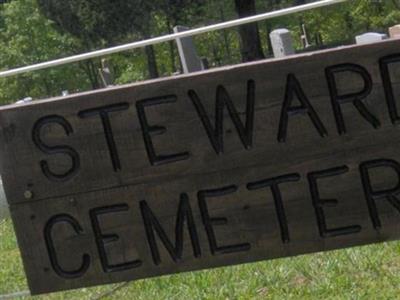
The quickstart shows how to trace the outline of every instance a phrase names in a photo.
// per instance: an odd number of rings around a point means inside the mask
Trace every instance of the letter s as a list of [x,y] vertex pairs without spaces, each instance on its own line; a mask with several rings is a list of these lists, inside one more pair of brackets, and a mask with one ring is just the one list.
[[60,154],[65,154],[70,157],[72,162],[72,166],[65,172],[61,174],[57,174],[50,170],[47,160],[40,161],[40,165],[43,173],[49,180],[54,181],[66,181],[70,179],[77,174],[80,168],[80,159],[79,155],[76,150],[69,146],[63,145],[50,146],[45,144],[42,140],[41,135],[41,131],[44,126],[48,124],[53,123],[60,125],[64,130],[68,137],[73,131],[71,124],[64,118],[55,114],[50,116],[46,116],[38,120],[35,124],[32,131],[32,138],[34,143],[43,153],[51,155]]

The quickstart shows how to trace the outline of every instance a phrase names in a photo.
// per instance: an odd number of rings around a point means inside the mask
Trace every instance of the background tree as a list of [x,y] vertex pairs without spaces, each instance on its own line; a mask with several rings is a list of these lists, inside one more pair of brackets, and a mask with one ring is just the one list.
[[[35,0],[18,0],[2,5],[0,12],[0,51],[0,65],[1,69],[9,69],[53,59],[64,56],[72,55],[76,51],[77,41],[70,36],[57,32],[53,27],[50,21],[40,14]],[[28,96],[36,98],[46,97],[60,95],[62,90],[67,90],[74,91],[88,89],[90,86],[84,71],[76,64],[66,66],[32,73],[27,73],[18,76],[0,80],[0,101],[3,103],[11,103]]]
[[[265,58],[263,51],[259,34],[258,24],[255,23],[244,25],[239,27],[239,32],[241,40],[241,49],[242,61],[245,62],[257,60]],[[255,0],[235,0],[235,8],[237,13],[240,18],[246,17],[257,14],[256,9],[256,4]]]
[[[240,8],[240,16],[270,11],[304,3],[302,0],[199,0],[156,0],[152,1],[136,0],[123,1],[119,0],[19,0],[6,3],[0,2],[0,66],[3,70],[53,59],[154,36],[160,36],[172,31],[174,25],[184,25],[194,28],[238,18]],[[251,25],[248,34],[243,34],[243,27],[211,32],[194,37],[195,42],[200,56],[207,57],[211,68],[262,58],[264,54],[270,55],[269,34],[273,29],[285,27],[291,31],[297,52],[320,48],[353,43],[355,35],[368,31],[387,32],[387,28],[400,22],[399,1],[379,1],[353,0],[339,5],[259,22]],[[0,102],[12,102],[27,96],[41,98],[60,94],[62,90],[81,91],[99,87],[98,73],[99,59],[95,59],[60,67],[29,73],[6,79],[0,79]],[[151,76],[169,76],[179,68],[175,41],[156,45],[146,50],[138,49],[108,56],[115,70],[115,84],[127,83],[143,80]],[[305,23],[312,47],[304,50],[300,41],[301,23]]]
[[[206,0],[153,0],[154,10],[161,14],[165,19],[165,23],[167,31],[169,34],[173,33],[173,28],[178,25],[187,26],[196,23],[205,12],[205,7]],[[177,71],[176,62],[176,57],[175,50],[176,46],[174,41],[169,41],[169,47],[171,67],[174,73]]]
[[[66,31],[88,43],[88,48],[92,49],[98,46],[109,46],[117,43],[124,42],[132,38],[145,39],[151,36],[151,18],[154,7],[152,1],[136,0],[119,0],[115,1],[101,0],[96,1],[84,0],[73,0],[69,1],[59,0],[38,0],[39,5],[43,13],[57,24],[61,30]],[[147,46],[145,52],[147,57],[149,76],[156,79],[159,75],[153,46]]]

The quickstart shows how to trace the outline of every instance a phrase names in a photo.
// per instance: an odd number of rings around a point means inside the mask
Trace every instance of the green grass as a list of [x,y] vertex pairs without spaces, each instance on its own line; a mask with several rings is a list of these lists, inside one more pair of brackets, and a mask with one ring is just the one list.
[[[316,254],[244,265],[176,275],[134,282],[103,299],[149,299],[153,300],[164,299],[398,299],[400,288],[400,242],[382,244]],[[10,221],[0,223],[0,295],[27,289],[21,262],[12,226]],[[117,286],[110,285],[36,297],[38,299],[94,299],[99,295]]]

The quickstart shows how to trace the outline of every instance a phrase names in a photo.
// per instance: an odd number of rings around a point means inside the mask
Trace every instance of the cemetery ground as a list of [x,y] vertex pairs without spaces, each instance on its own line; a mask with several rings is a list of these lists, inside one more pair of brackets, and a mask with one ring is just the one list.
[[[257,299],[398,299],[398,292],[400,288],[400,242],[392,242],[348,249],[262,262],[237,266],[175,275],[133,282],[100,299]],[[9,294],[27,289],[20,257],[11,221],[7,220],[0,223],[0,295]],[[104,287],[86,288],[80,290],[35,297],[35,299],[96,299],[119,285],[109,285]]]

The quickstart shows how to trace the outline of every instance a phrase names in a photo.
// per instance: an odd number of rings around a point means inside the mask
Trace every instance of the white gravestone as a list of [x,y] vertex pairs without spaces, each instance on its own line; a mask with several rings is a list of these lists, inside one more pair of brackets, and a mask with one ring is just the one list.
[[31,97],[27,97],[23,99],[16,102],[16,104],[23,104],[28,103],[33,101],[33,98]]
[[387,39],[388,37],[386,34],[371,32],[356,36],[356,44],[360,45],[374,43]]
[[293,45],[292,37],[290,31],[287,29],[276,29],[270,33],[270,37],[274,55],[276,58],[283,57],[295,54],[295,51]]
[[389,34],[391,38],[400,38],[400,25],[396,25],[394,26],[389,28]]

